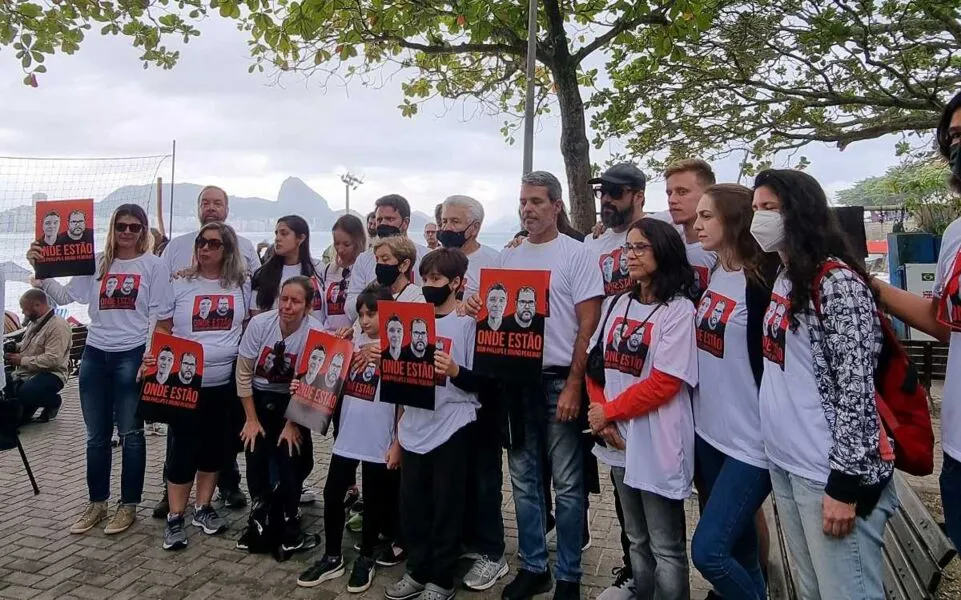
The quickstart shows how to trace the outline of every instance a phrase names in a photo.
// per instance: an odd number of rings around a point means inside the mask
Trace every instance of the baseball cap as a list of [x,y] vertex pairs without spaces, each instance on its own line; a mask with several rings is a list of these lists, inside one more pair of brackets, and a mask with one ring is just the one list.
[[590,185],[605,183],[629,187],[644,190],[646,185],[646,178],[643,172],[631,163],[620,163],[610,167],[602,173],[600,177],[588,180]]

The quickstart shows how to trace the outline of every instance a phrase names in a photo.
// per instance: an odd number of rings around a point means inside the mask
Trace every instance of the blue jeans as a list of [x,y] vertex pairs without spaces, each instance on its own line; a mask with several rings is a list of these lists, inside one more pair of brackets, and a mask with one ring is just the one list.
[[532,385],[523,390],[521,401],[524,409],[524,444],[509,451],[508,456],[518,530],[518,545],[522,569],[536,573],[546,572],[548,568],[548,551],[546,541],[546,510],[542,478],[542,462],[545,451],[550,463],[556,499],[557,558],[556,577],[558,581],[579,582],[581,577],[581,551],[584,521],[584,508],[583,445],[581,441],[580,427],[577,422],[557,422],[556,417],[557,402],[565,380],[557,378],[544,378],[543,384]]
[[766,586],[760,566],[758,536],[754,521],[755,515],[771,491],[771,478],[768,470],[755,467],[730,457],[703,440],[699,435],[695,437],[695,455],[701,482],[701,493],[707,498],[692,540],[692,560],[694,565],[722,597],[763,600],[766,596]]
[[824,495],[824,485],[808,479],[791,474],[772,464],[770,470],[773,491],[781,521],[781,527],[787,539],[789,550],[798,570],[799,580],[798,595],[806,600],[884,600],[882,565],[883,535],[887,521],[897,508],[898,502],[893,482],[889,482],[873,511],[865,518],[857,517],[853,531],[843,539],[825,535],[822,530],[823,520],[822,502]]
[[961,552],[961,463],[945,454],[940,479],[940,483],[947,533],[956,548]]
[[112,452],[111,439],[115,423],[120,438],[122,451],[121,482],[121,504],[138,504],[142,499],[146,458],[146,449],[142,420],[136,416],[141,390],[136,378],[144,352],[144,346],[121,352],[106,352],[88,345],[84,350],[79,373],[79,387],[81,406],[87,433],[86,451],[89,498],[91,502],[103,502],[109,500]]

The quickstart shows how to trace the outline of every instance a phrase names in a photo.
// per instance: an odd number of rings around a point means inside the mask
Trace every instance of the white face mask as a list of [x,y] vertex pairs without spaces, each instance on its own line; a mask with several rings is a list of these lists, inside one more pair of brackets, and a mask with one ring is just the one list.
[[784,225],[782,216],[780,212],[775,210],[761,210],[754,213],[750,229],[751,234],[764,252],[774,252],[779,250],[783,246],[785,238]]

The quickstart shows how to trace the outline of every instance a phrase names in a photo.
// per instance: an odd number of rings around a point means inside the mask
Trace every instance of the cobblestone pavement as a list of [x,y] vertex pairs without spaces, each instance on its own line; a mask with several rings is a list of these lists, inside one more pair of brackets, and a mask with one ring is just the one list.
[[[104,600],[108,598],[221,599],[314,598],[326,600],[347,598],[346,576],[313,589],[297,588],[295,578],[317,556],[313,554],[299,555],[282,564],[264,555],[248,555],[233,548],[245,519],[245,511],[221,510],[230,520],[230,530],[221,536],[207,536],[190,526],[190,547],[175,554],[161,550],[163,523],[150,518],[150,509],[160,496],[164,437],[147,435],[148,460],[146,489],[137,524],[121,535],[106,537],[100,527],[84,535],[71,535],[68,530],[88,500],[85,479],[84,428],[74,381],[63,391],[64,405],[58,417],[50,423],[27,425],[20,436],[42,492],[34,497],[17,451],[0,452],[0,598],[23,599]],[[611,569],[620,564],[619,535],[607,471],[602,473],[602,494],[591,498],[592,547],[584,553],[582,598],[594,598],[611,582]],[[504,514],[509,560],[515,569],[517,538],[509,481],[504,487]],[[331,443],[329,439],[315,445],[316,466],[308,482],[319,494],[326,474]],[[373,587],[360,598],[382,598],[384,586],[403,575],[403,566],[378,571]],[[304,525],[308,531],[322,531],[322,500],[304,508]],[[500,598],[501,584],[484,593],[458,591],[459,597],[481,600]],[[704,598],[708,587],[692,568],[692,598]],[[115,449],[112,490],[115,498],[119,490],[119,449]],[[360,538],[347,532],[344,551],[348,561],[353,559],[352,545]],[[687,502],[689,531],[693,531],[697,513],[694,502]],[[464,562],[461,574],[470,566]]]

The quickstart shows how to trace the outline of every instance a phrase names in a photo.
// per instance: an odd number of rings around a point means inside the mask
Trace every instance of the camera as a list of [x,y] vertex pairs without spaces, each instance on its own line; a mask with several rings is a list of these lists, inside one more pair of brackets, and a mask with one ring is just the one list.
[[3,343],[3,350],[4,354],[11,354],[19,352],[18,345],[16,341],[11,339],[12,340],[5,340]]

